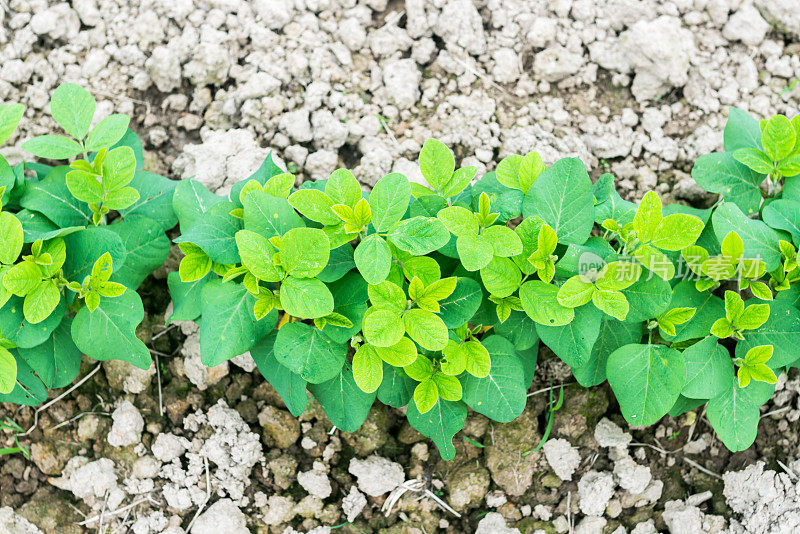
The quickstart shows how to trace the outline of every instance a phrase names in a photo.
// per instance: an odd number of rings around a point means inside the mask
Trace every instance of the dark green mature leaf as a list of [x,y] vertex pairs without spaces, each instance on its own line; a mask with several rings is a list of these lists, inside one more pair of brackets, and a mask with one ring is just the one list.
[[608,219],[616,220],[621,225],[632,222],[636,212],[637,208],[636,204],[622,199],[614,187],[614,175],[607,173],[601,176],[593,186],[593,193],[596,202],[594,213],[594,219],[596,223],[601,224]]
[[629,303],[630,309],[625,318],[626,322],[639,322],[656,317],[668,309],[672,298],[672,289],[669,284],[661,278],[645,271],[640,279],[628,288],[622,291]]
[[203,277],[195,281],[189,282],[183,282],[180,278],[178,271],[169,272],[167,279],[169,290],[173,305],[173,314],[168,318],[167,323],[175,321],[192,321],[198,318],[202,312],[202,290],[205,285],[212,277],[210,273]]
[[520,415],[525,408],[527,397],[526,393],[527,389],[524,379],[523,365],[510,341],[498,335],[494,335],[480,341],[488,351],[491,359],[491,366],[488,376],[481,378],[477,378],[467,373],[462,374],[459,378],[463,388],[463,401],[471,408],[495,421],[502,422],[510,422]]
[[415,429],[435,443],[443,459],[448,461],[455,458],[456,449],[453,445],[452,440],[456,433],[463,429],[467,414],[467,405],[461,401],[446,401],[439,398],[432,408],[425,413],[421,415],[414,402],[408,403],[407,414],[408,422]]
[[125,285],[133,289],[138,288],[147,276],[163,264],[168,256],[170,248],[169,240],[163,232],[163,227],[157,222],[145,217],[136,217],[106,227],[110,230],[119,235],[125,248],[125,260],[122,266],[114,272],[111,280]]
[[174,211],[180,223],[180,228],[182,233],[188,231],[194,224],[197,221],[215,205],[224,201],[224,198],[212,193],[200,182],[195,180],[190,179],[180,181],[177,183],[172,201]]
[[664,345],[650,345],[630,344],[616,350],[608,357],[607,370],[608,380],[619,402],[624,418],[632,425],[650,425],[655,423],[669,411],[678,399],[686,376],[686,370],[681,353]]
[[136,171],[132,180],[128,185],[139,192],[140,198],[128,207],[120,211],[120,215],[125,219],[145,217],[155,221],[160,225],[163,231],[167,231],[176,225],[178,220],[173,208],[173,196],[178,184],[181,183],[156,174],[145,171]]
[[66,185],[66,173],[70,171],[70,166],[60,166],[53,168],[41,182],[28,183],[20,200],[20,205],[31,210],[41,213],[60,227],[81,226],[91,224],[91,211],[87,204],[74,198]]
[[675,325],[677,335],[673,338],[660,329],[661,336],[675,343],[697,338],[702,338],[708,335],[711,327],[716,320],[725,315],[724,300],[710,292],[698,292],[693,281],[685,280],[677,284],[673,289],[672,299],[670,305],[673,308],[685,307],[689,308],[694,307],[696,311],[693,317],[688,321],[679,325]]
[[145,316],[141,299],[135,291],[127,289],[122,295],[112,298],[101,296],[99,306],[92,312],[86,307],[81,308],[75,317],[71,329],[72,337],[77,347],[88,356],[96,360],[103,361],[114,359],[126,361],[141,369],[148,370],[151,364],[150,352],[143,342],[136,337],[136,328]]
[[[774,347],[772,357],[765,363],[773,369],[778,369],[793,363],[800,358],[800,311],[794,306],[787,302],[781,301],[770,302],[770,312],[769,317],[763,325],[753,330],[747,330],[743,332],[745,339],[737,344],[737,357],[740,351],[739,345],[742,345],[742,358],[747,349],[763,345],[770,345]],[[747,302],[752,305],[755,299]]]
[[597,339],[591,349],[588,360],[580,366],[573,369],[573,374],[580,385],[587,387],[595,386],[603,383],[606,379],[607,362],[609,355],[622,346],[641,342],[643,333],[643,326],[641,322],[632,323],[619,321],[612,317],[603,314]]
[[200,327],[201,361],[206,366],[213,367],[246,352],[265,334],[273,329],[278,319],[278,310],[273,310],[260,320],[255,319],[253,308],[256,299],[246,291],[243,285],[233,282],[224,283],[217,278],[206,283],[202,290],[202,321]]
[[279,394],[289,410],[297,418],[305,411],[307,404],[307,382],[299,375],[291,371],[277,360],[274,353],[274,347],[278,331],[273,331],[262,339],[251,348],[250,352],[260,372]]
[[59,325],[45,342],[30,348],[22,348],[18,349],[19,356],[29,364],[48,389],[67,387],[79,374],[82,355],[72,338],[71,331],[72,318],[64,318]]
[[16,384],[13,390],[7,394],[0,394],[0,403],[6,402],[15,404],[31,406],[37,406],[47,400],[47,389],[35,372],[21,357],[12,350],[11,353],[15,356],[17,368]]
[[85,276],[91,273],[92,267],[99,257],[107,252],[111,255],[113,270],[116,273],[122,268],[126,259],[126,252],[125,245],[118,234],[104,227],[96,227],[92,226],[66,236],[64,240],[67,252],[65,262],[63,266],[63,275],[68,280],[82,283]]
[[377,397],[380,402],[395,408],[400,408],[407,405],[411,401],[417,382],[410,378],[402,369],[390,365],[384,362],[383,367],[383,379],[381,384],[377,391]]
[[329,287],[334,300],[333,312],[341,314],[352,322],[353,326],[348,328],[330,325],[325,326],[324,333],[333,340],[340,343],[347,343],[352,336],[360,332],[363,318],[367,308],[368,295],[366,281],[358,273],[352,272],[335,282],[331,283]]
[[565,158],[558,161],[539,176],[525,196],[523,203],[523,218],[535,215],[540,217],[557,232],[559,243],[583,244],[589,237],[594,223],[594,201],[591,182],[583,162],[576,158]]
[[772,271],[777,268],[781,261],[781,254],[778,243],[780,239],[789,240],[785,233],[774,230],[761,221],[748,218],[736,204],[726,203],[716,208],[712,217],[713,225],[717,239],[721,242],[729,232],[735,231],[742,239],[744,246],[744,258],[759,259],[765,263],[767,272]]
[[333,425],[346,432],[355,432],[363,424],[376,397],[376,393],[364,393],[355,382],[352,371],[349,366],[344,366],[334,378],[318,384],[309,384],[308,389],[314,396],[320,404]]
[[241,228],[241,222],[234,217],[213,213],[206,213],[178,238],[173,241],[178,243],[187,242],[197,244],[214,261],[224,264],[235,264],[241,261],[235,239],[235,235]]
[[22,224],[23,228],[23,239],[25,243],[31,243],[41,238],[44,241],[58,237],[62,237],[83,229],[86,226],[80,226],[61,228],[38,212],[24,209],[15,214]]
[[726,201],[736,204],[744,213],[751,214],[758,211],[761,195],[759,187],[764,177],[735,160],[730,152],[705,154],[698,158],[691,172],[692,176],[698,184],[707,191],[722,194]]
[[282,236],[291,229],[305,226],[303,221],[286,199],[274,196],[261,191],[252,191],[244,198],[244,228],[260,234],[264,237]]
[[706,414],[712,427],[728,449],[734,452],[745,450],[755,441],[760,413],[758,406],[752,399],[745,389],[740,388],[737,379],[733,377],[724,393],[710,400],[707,407]]
[[30,348],[45,342],[62,321],[66,307],[63,298],[51,315],[40,323],[32,324],[24,318],[23,309],[24,298],[13,296],[0,308],[0,333],[19,347]]
[[683,351],[683,355],[686,367],[686,379],[681,392],[683,396],[696,399],[711,399],[723,394],[730,384],[734,377],[734,367],[728,350],[719,344],[717,338],[713,336],[709,336]]
[[496,322],[494,329],[495,333],[511,341],[516,351],[522,351],[531,348],[540,340],[536,330],[535,323],[523,312],[513,310],[507,319],[503,323]]
[[310,325],[302,323],[288,323],[279,330],[275,344],[275,356],[279,362],[311,384],[317,384],[328,381],[339,375],[347,355],[347,349],[346,345],[332,340],[322,331]]
[[354,251],[353,247],[349,244],[345,244],[330,251],[330,256],[327,264],[324,270],[316,276],[325,283],[331,283],[340,279],[351,270],[355,268]]
[[724,148],[726,152],[732,152],[741,148],[749,148],[762,149],[761,136],[761,132],[758,121],[745,111],[734,107],[730,107],[728,117],[724,131]]
[[449,296],[439,302],[440,308],[438,315],[443,321],[448,328],[457,328],[470,320],[475,314],[480,306],[482,297],[482,291],[479,283],[471,278],[459,277],[454,290]]
[[542,341],[563,361],[573,368],[582,367],[589,359],[591,350],[599,335],[602,313],[591,303],[574,309],[574,318],[570,323],[563,326],[546,326],[542,324],[537,325],[537,331]]
[[763,208],[762,219],[768,226],[774,229],[787,231],[791,234],[793,242],[796,246],[800,244],[800,201],[783,199],[779,199],[773,201]]

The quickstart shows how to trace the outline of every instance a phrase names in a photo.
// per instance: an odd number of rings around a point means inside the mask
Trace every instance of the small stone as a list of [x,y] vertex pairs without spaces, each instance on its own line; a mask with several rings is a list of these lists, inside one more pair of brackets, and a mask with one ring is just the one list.
[[561,46],[554,46],[536,54],[534,61],[533,71],[536,78],[542,80],[549,82],[556,82],[575,74],[580,70],[584,63],[584,57],[580,54],[572,52]]
[[125,361],[119,360],[109,360],[102,363],[109,386],[117,390],[121,390],[131,394],[138,394],[146,390],[152,381],[152,377],[156,375],[155,363],[153,362],[147,370],[143,370]]
[[300,436],[300,425],[297,419],[288,412],[268,405],[261,410],[258,416],[259,425],[262,427],[262,437],[265,444],[270,447],[288,448],[298,440]]
[[0,508],[0,531],[4,534],[41,534],[41,530],[20,515],[17,515],[11,507],[4,507]]
[[591,516],[602,516],[610,500],[614,494],[614,481],[612,475],[609,473],[590,470],[582,476],[578,484],[578,496],[580,509],[585,514]]
[[723,36],[729,40],[738,40],[749,46],[758,46],[764,39],[770,28],[769,22],[767,23],[756,8],[747,4],[742,6],[733,14],[725,25],[722,31]]
[[475,534],[520,534],[520,530],[516,528],[508,527],[504,518],[500,513],[494,512],[489,512],[482,518],[478,524]]
[[367,498],[354,486],[352,486],[349,492],[342,501],[342,509],[348,521],[352,523],[361,513],[364,508],[367,504]]
[[376,455],[372,455],[364,460],[357,458],[352,458],[350,462],[348,471],[353,475],[357,477],[357,481],[359,489],[371,497],[377,497],[389,492],[406,481],[402,466],[385,458]]
[[115,410],[112,414],[112,418],[113,424],[108,436],[108,443],[115,447],[123,447],[136,444],[140,442],[142,432],[144,428],[144,420],[139,411],[133,404],[128,401],[123,401]]
[[217,534],[224,532],[227,534],[250,534],[250,530],[246,527],[246,518],[244,514],[234,503],[231,499],[221,499],[212,505],[197,518],[191,530],[191,534]]
[[415,105],[420,97],[420,92],[419,87],[421,78],[421,74],[415,61],[409,58],[392,60],[383,66],[383,82],[390,100],[400,109],[408,109]]
[[491,480],[488,470],[479,464],[471,462],[454,470],[448,477],[447,488],[448,488],[450,497],[449,502],[456,510],[460,511],[465,510],[480,503],[486,494],[490,484]]
[[634,460],[629,457],[619,459],[615,463],[613,473],[617,479],[618,485],[632,494],[637,495],[643,493],[649,484],[652,478],[649,467],[637,464]]
[[628,433],[623,431],[617,424],[604,417],[598,423],[595,429],[594,436],[600,447],[622,448],[627,447],[632,440],[632,436]]
[[315,462],[313,470],[297,473],[297,482],[310,494],[320,499],[324,499],[330,496],[332,492],[332,488],[328,476],[324,471],[324,467],[320,462]]
[[550,439],[543,446],[545,457],[557,476],[562,480],[567,481],[571,480],[574,472],[580,464],[581,459],[577,449],[570,444],[566,439]]
[[190,443],[186,438],[177,436],[171,433],[162,433],[156,437],[151,449],[155,457],[159,460],[166,463],[181,457],[190,445]]

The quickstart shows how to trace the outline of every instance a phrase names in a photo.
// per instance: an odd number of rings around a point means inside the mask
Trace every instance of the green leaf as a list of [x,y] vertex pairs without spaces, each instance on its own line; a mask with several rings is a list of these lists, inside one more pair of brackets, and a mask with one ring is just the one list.
[[126,115],[120,114],[112,114],[99,122],[89,133],[86,139],[85,146],[86,151],[98,151],[103,148],[111,147],[118,143],[125,135],[128,131],[128,126],[131,118]]
[[[672,290],[669,283],[657,276],[643,277],[622,292],[629,304],[630,308],[625,321],[632,322],[641,321],[655,318],[668,309],[672,300]],[[677,306],[673,302],[673,307]]]
[[724,131],[724,148],[726,152],[732,152],[741,148],[748,148],[762,149],[761,134],[759,123],[747,112],[738,108],[730,107],[728,117]]
[[426,310],[415,308],[406,312],[403,317],[403,323],[405,330],[408,334],[417,344],[426,349],[435,351],[443,349],[447,343],[448,337],[448,331],[446,326],[440,317]]
[[26,320],[32,324],[38,324],[48,318],[57,307],[61,300],[61,293],[57,285],[51,280],[43,280],[36,285],[25,297],[23,308],[23,312]]
[[368,289],[369,298],[373,306],[383,308],[391,309],[399,314],[405,311],[407,303],[406,296],[401,287],[390,281],[385,281],[375,285],[370,285]]
[[760,413],[758,406],[752,399],[745,389],[739,387],[737,379],[733,377],[724,393],[710,400],[707,407],[706,414],[712,427],[727,448],[733,452],[745,450],[755,441]]
[[310,189],[301,189],[291,194],[288,199],[289,203],[298,211],[310,220],[326,225],[336,225],[341,221],[331,208],[337,203],[320,190]]
[[335,342],[326,336],[324,332],[310,325],[298,322],[285,324],[278,332],[275,344],[275,357],[279,362],[311,384],[317,384],[328,381],[339,375],[347,357],[347,349],[346,345]]
[[330,252],[330,242],[326,234],[321,230],[313,228],[294,228],[286,233],[281,239],[280,250],[281,264],[290,275],[299,278],[313,278],[324,269],[328,261]]
[[748,259],[759,259],[765,263],[767,272],[777,269],[781,262],[781,254],[778,242],[783,237],[780,233],[768,227],[764,222],[748,218],[735,204],[726,203],[715,209],[712,218],[714,231],[720,243],[729,232],[735,231],[742,239],[744,246],[744,257]]
[[473,236],[478,235],[479,225],[473,212],[461,206],[451,206],[445,208],[438,212],[436,216],[445,226],[450,232],[457,236]]
[[70,385],[79,374],[82,354],[73,340],[71,333],[72,320],[65,317],[45,342],[30,348],[18,348],[19,355],[36,373],[48,389],[61,388]]
[[4,143],[9,139],[20,122],[24,114],[25,108],[24,104],[5,104],[0,106],[0,144]]
[[681,393],[684,397],[699,399],[711,399],[724,393],[734,377],[734,369],[730,355],[724,347],[718,343],[715,337],[709,336],[683,351],[683,356],[686,367],[686,378]]
[[80,309],[76,315],[71,327],[72,337],[77,347],[86,355],[96,360],[103,361],[114,359],[126,361],[139,368],[146,370],[150,368],[152,362],[148,348],[136,337],[136,328],[145,316],[141,299],[135,291],[127,291],[120,296],[111,298],[101,296],[99,306],[92,311],[85,307]]
[[158,223],[165,232],[177,225],[178,219],[173,209],[173,197],[178,182],[153,173],[139,170],[134,173],[134,178],[128,185],[140,193],[140,197],[131,205],[119,210],[122,217],[126,219],[142,217],[146,217]]
[[231,265],[239,263],[241,259],[239,255],[235,237],[236,233],[241,229],[240,221],[232,216],[213,213],[207,213],[195,222],[188,230],[184,230],[181,236],[172,241],[179,243],[193,243],[200,247],[213,260],[218,263]]
[[774,169],[774,164],[764,152],[758,149],[752,148],[740,148],[733,152],[733,157],[738,161],[759,174],[768,174]]
[[0,308],[0,331],[5,338],[21,348],[29,348],[34,347],[46,341],[53,331],[62,321],[66,307],[63,298],[59,303],[55,311],[45,320],[35,325],[26,320],[23,313],[24,299],[20,297],[11,297],[5,305]]
[[481,278],[486,289],[493,295],[502,298],[512,295],[519,288],[522,276],[520,271],[512,259],[501,257],[495,257],[487,266],[480,270]]
[[742,345],[742,349],[765,345],[773,345],[773,355],[768,364],[771,368],[776,369],[792,364],[797,361],[800,354],[800,311],[788,302],[776,301],[769,305],[770,309],[769,317],[765,323],[757,328],[743,332],[745,339],[737,344],[737,357],[739,353],[739,345]]
[[558,303],[565,307],[574,308],[581,306],[592,300],[592,296],[595,290],[594,284],[582,275],[577,275],[568,279],[558,290]]
[[553,326],[537,325],[536,329],[542,341],[563,361],[571,367],[576,368],[585,364],[590,356],[591,350],[599,335],[602,313],[593,306],[582,306],[574,309],[574,319],[569,323],[562,326]]
[[34,155],[41,158],[61,160],[68,159],[81,153],[83,148],[79,143],[67,137],[58,135],[41,135],[33,138],[23,143],[21,148]]
[[456,169],[447,183],[442,186],[440,193],[444,198],[450,198],[460,194],[470,185],[470,183],[477,173],[477,168],[473,166],[468,166],[462,168]]
[[522,210],[524,219],[536,214],[555,230],[561,243],[583,244],[589,238],[594,222],[594,204],[591,181],[583,163],[578,158],[564,158],[543,172],[525,195]]
[[0,402],[5,402],[22,405],[32,406],[36,406],[47,400],[47,390],[44,385],[31,368],[20,358],[15,356],[17,369],[16,376],[16,384],[11,392],[8,395],[0,394]]
[[66,178],[66,183],[70,193],[77,199],[89,203],[100,203],[104,195],[103,187],[99,181],[97,176],[88,172],[81,170],[74,170],[67,173]]
[[494,249],[488,239],[482,235],[462,235],[457,237],[456,242],[456,248],[463,267],[469,271],[477,271],[487,266],[492,260],[494,256]]
[[397,343],[389,347],[373,347],[377,355],[388,364],[397,367],[405,367],[412,364],[416,361],[418,355],[416,345],[408,337],[404,337]]
[[369,284],[374,285],[386,280],[392,265],[392,259],[391,252],[385,240],[376,234],[371,234],[362,240],[355,249],[354,256],[354,260],[357,268],[360,273]]
[[669,411],[678,399],[686,376],[686,369],[681,353],[662,345],[645,345],[631,344],[619,348],[609,356],[607,368],[608,381],[619,403],[624,417],[632,425],[651,425],[655,423]]
[[394,345],[399,342],[405,333],[405,329],[400,316],[396,310],[385,308],[370,308],[364,317],[362,329],[365,337],[369,343],[378,347],[389,347]]
[[730,152],[701,155],[696,161],[691,173],[697,184],[707,191],[722,194],[725,200],[738,205],[741,210],[748,214],[752,214],[758,211],[761,198],[760,185],[764,178],[764,175],[757,173],[746,166],[736,161]]
[[288,276],[281,285],[280,292],[281,305],[289,315],[305,319],[313,319],[325,316],[333,312],[334,304],[333,296],[325,284],[316,278],[297,278],[293,276]]
[[211,276],[207,275],[191,282],[182,282],[178,272],[169,272],[167,279],[168,286],[173,305],[173,314],[168,318],[167,323],[175,321],[193,321],[199,317],[202,311],[202,305],[201,296],[203,287],[209,280]]
[[125,248],[125,262],[116,269],[111,281],[119,282],[133,289],[138,288],[144,280],[148,276],[166,261],[170,248],[170,244],[160,225],[153,220],[143,217],[139,217],[119,222],[106,228],[119,235]]
[[274,327],[278,319],[278,312],[274,310],[257,322],[253,311],[255,299],[242,284],[231,282],[224,283],[218,279],[207,281],[202,290],[202,321],[200,327],[201,360],[204,365],[214,367],[234,357],[246,352],[262,337]]
[[7,349],[0,347],[0,394],[5,395],[11,393],[14,389],[16,385],[17,369],[16,359],[14,357]]
[[454,291],[449,296],[439,302],[440,310],[437,315],[439,316],[448,328],[456,328],[468,322],[475,314],[478,310],[480,306],[482,298],[482,291],[479,283],[470,278],[462,277],[458,277]]
[[794,200],[780,199],[772,201],[764,207],[762,215],[762,220],[769,226],[774,229],[788,231],[792,236],[792,240],[795,245],[800,244],[800,202]]
[[37,286],[41,280],[43,275],[41,268],[31,261],[26,260],[15,265],[6,270],[3,279],[4,288],[8,291],[16,295],[23,297],[33,290]]
[[409,200],[411,196],[411,187],[409,181],[404,175],[397,173],[391,173],[378,180],[369,196],[369,203],[372,213],[372,223],[377,232],[386,232],[399,222],[408,209]]
[[571,308],[563,306],[559,303],[557,298],[559,290],[557,286],[537,280],[526,281],[520,288],[519,293],[526,314],[537,323],[554,327],[566,325],[572,321],[576,312]]
[[384,378],[377,392],[377,398],[383,403],[391,407],[399,408],[407,405],[413,396],[413,392],[417,383],[406,375],[403,370],[384,363]]
[[91,211],[86,204],[76,199],[70,192],[66,183],[66,175],[71,169],[67,166],[59,166],[50,171],[42,181],[28,183],[20,200],[20,204],[24,207],[42,214],[61,228],[76,226],[83,226],[91,223]]
[[129,184],[133,178],[136,166],[136,161],[134,153],[130,147],[125,146],[112,149],[107,153],[102,165],[103,187],[106,191],[116,191],[121,189]]
[[703,292],[698,292],[692,280],[684,280],[677,284],[672,291],[672,298],[668,306],[674,307],[691,307],[696,308],[695,315],[687,322],[676,326],[677,335],[673,338],[661,329],[661,334],[664,338],[676,343],[691,339],[707,337],[712,325],[717,319],[725,314],[725,308],[723,300],[719,297],[707,291]]
[[477,378],[468,373],[459,377],[463,386],[463,400],[469,407],[495,421],[502,422],[511,422],[522,413],[525,407],[527,399],[527,389],[523,376],[523,366],[512,345],[507,339],[499,336],[490,336],[482,341],[491,356],[491,368],[488,375],[482,378]]
[[468,411],[466,404],[462,401],[453,402],[439,399],[431,409],[422,415],[414,403],[408,403],[407,415],[408,421],[411,426],[436,444],[442,458],[449,461],[455,458],[456,450],[452,442],[453,437],[464,427]]
[[766,155],[773,161],[777,161],[782,159],[789,155],[794,147],[796,138],[796,134],[791,122],[786,116],[778,114],[771,117],[766,123],[762,130],[762,141]]
[[23,244],[23,228],[21,223],[13,214],[6,212],[0,212],[0,263],[8,265],[13,264],[17,259],[21,253]]
[[645,194],[640,203],[633,221],[634,228],[637,238],[643,243],[648,243],[655,238],[657,229],[662,220],[662,209],[661,200],[655,192],[650,191]]
[[360,332],[364,316],[368,307],[367,302],[368,296],[366,283],[358,273],[352,272],[328,286],[334,299],[334,312],[342,315],[354,324],[349,328],[330,325],[325,327],[325,334],[335,341],[342,343],[348,342],[352,336]]
[[190,180],[182,180],[177,183],[172,201],[174,211],[180,223],[181,233],[185,232],[190,228],[208,212],[212,206],[224,201],[223,198],[212,193],[200,182],[196,180],[188,179]]
[[135,203],[141,198],[139,194],[133,187],[123,187],[123,188],[108,192],[103,202],[103,206],[111,210],[121,210],[129,207]]
[[447,183],[450,179],[455,169],[455,160],[451,151],[441,142],[435,139],[427,139],[424,143],[419,156],[419,165],[422,175],[430,186],[436,190],[441,190]]
[[621,292],[614,290],[597,290],[592,295],[592,300],[595,306],[603,312],[620,320],[625,320],[629,310],[629,304],[625,297]]
[[334,171],[328,179],[325,186],[325,193],[336,203],[354,207],[358,201],[362,199],[362,193],[360,185],[354,176],[349,170],[341,168]]
[[276,390],[289,410],[295,417],[299,417],[305,410],[307,405],[307,382],[299,375],[290,371],[286,366],[280,364],[275,356],[274,347],[278,331],[273,331],[259,341],[256,345],[251,348],[250,352],[261,374]]
[[349,272],[356,266],[354,259],[354,250],[352,246],[348,245],[344,245],[330,251],[330,256],[327,264],[321,273],[316,276],[325,283],[335,282],[340,279]]
[[390,241],[401,250],[408,252],[415,256],[420,256],[428,254],[444,246],[449,241],[450,233],[447,229],[438,219],[420,216],[404,220],[392,227],[387,236]]
[[486,241],[488,241],[493,249],[494,255],[502,257],[512,257],[522,253],[522,244],[520,239],[514,231],[505,226],[495,225],[487,228],[483,231],[482,235]]
[[691,215],[676,213],[665,217],[661,220],[656,229],[651,244],[659,249],[671,251],[677,251],[694,244],[702,232],[704,225],[701,219],[695,216]]
[[352,372],[348,366],[344,366],[337,376],[326,382],[318,384],[309,384],[308,388],[320,404],[333,425],[345,432],[355,432],[365,422],[377,393],[365,393],[357,386]]
[[574,375],[579,384],[585,387],[592,387],[603,383],[606,379],[606,373],[608,357],[617,349],[625,345],[642,342],[643,327],[641,323],[625,323],[604,315],[601,320],[599,333],[597,339],[592,347],[588,359],[578,367],[572,369]]
[[352,370],[355,381],[361,390],[367,393],[371,393],[376,392],[383,379],[383,361],[374,348],[370,344],[365,344],[360,346],[353,357],[352,366]]
[[249,230],[241,230],[236,233],[235,238],[237,246],[242,263],[254,276],[260,280],[271,282],[276,282],[281,280],[284,275],[283,271],[274,264],[274,258],[275,250],[271,243],[263,236]]
[[53,93],[50,104],[51,114],[56,121],[64,130],[77,139],[82,140],[88,132],[95,112],[96,102],[92,95],[82,87],[73,83],[65,83],[58,86]]
[[303,221],[285,198],[277,197],[261,191],[252,191],[245,198],[243,203],[244,213],[244,228],[260,234],[267,239],[276,236],[281,236],[293,229],[305,226]]

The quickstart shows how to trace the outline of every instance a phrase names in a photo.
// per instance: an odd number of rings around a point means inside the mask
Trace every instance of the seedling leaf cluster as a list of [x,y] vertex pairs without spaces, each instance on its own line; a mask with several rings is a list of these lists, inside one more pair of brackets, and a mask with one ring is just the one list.
[[[67,135],[36,137],[22,146],[41,158],[74,160],[55,168],[36,163],[0,167],[3,190],[0,330],[3,334],[0,356],[0,400],[34,404],[43,400],[47,387],[62,387],[75,377],[81,353],[100,360],[118,357],[145,368],[151,363],[147,349],[134,335],[144,312],[136,288],[165,258],[170,247],[164,232],[179,223],[180,268],[167,276],[174,309],[168,320],[198,322],[202,363],[213,367],[247,351],[295,417],[306,411],[311,394],[337,428],[350,433],[360,428],[375,401],[405,410],[410,425],[435,442],[443,458],[455,457],[454,435],[463,428],[469,408],[501,424],[523,413],[542,344],[570,367],[580,386],[589,387],[608,381],[630,425],[652,425],[667,414],[676,416],[705,406],[710,423],[729,450],[744,450],[755,440],[761,406],[773,395],[778,374],[800,364],[800,269],[796,261],[800,233],[800,119],[776,116],[760,122],[741,110],[731,108],[722,151],[700,157],[691,173],[699,185],[721,198],[711,209],[664,203],[654,191],[647,192],[637,204],[620,198],[610,173],[592,181],[583,162],[575,157],[545,163],[537,152],[504,157],[495,170],[479,177],[475,167],[457,167],[453,153],[438,140],[426,140],[418,157],[424,184],[390,172],[365,193],[351,171],[339,168],[327,179],[299,184],[269,156],[254,174],[238,182],[226,196],[214,194],[196,179],[173,182],[141,170],[141,148],[123,116],[112,115],[91,128],[95,100],[79,87],[65,84],[53,94],[52,113]],[[19,106],[0,107],[0,139],[8,138],[24,112]]]

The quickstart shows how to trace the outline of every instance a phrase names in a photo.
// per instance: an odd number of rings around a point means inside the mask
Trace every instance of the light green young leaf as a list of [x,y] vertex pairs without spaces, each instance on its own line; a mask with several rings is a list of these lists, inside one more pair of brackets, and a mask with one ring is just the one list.
[[521,240],[515,232],[506,226],[494,225],[485,229],[481,235],[491,244],[495,256],[505,257],[507,258],[515,256],[521,253],[523,249]]
[[594,285],[582,275],[577,275],[568,279],[558,290],[557,298],[559,305],[570,308],[575,308],[584,305],[590,301],[595,290]]
[[774,169],[774,162],[761,150],[753,148],[741,148],[733,152],[733,157],[739,162],[745,165],[754,171],[761,174],[768,174]]
[[326,225],[336,225],[341,221],[336,215],[331,208],[337,203],[326,194],[316,189],[307,188],[309,189],[301,189],[291,194],[288,199],[289,203],[298,211],[310,220]]
[[797,134],[795,132],[791,122],[786,116],[778,114],[770,118],[766,123],[762,130],[762,142],[764,147],[764,151],[771,160],[776,161],[783,159],[790,154],[794,146]]
[[424,414],[432,409],[439,399],[439,393],[436,383],[431,377],[418,384],[413,395],[415,406],[421,414]]
[[103,187],[97,176],[88,172],[81,170],[72,170],[66,174],[66,183],[70,192],[75,198],[84,202],[99,204],[103,199],[104,194]]
[[333,312],[334,304],[333,296],[327,286],[317,278],[297,278],[289,275],[282,283],[280,289],[280,301],[283,308],[289,315],[305,319],[314,319],[323,317]]
[[12,214],[8,212],[0,212],[0,264],[11,265],[16,261],[22,251],[23,243],[23,227],[19,220]]
[[372,346],[368,344],[364,344],[358,348],[353,357],[352,368],[355,381],[361,390],[367,393],[371,393],[377,390],[383,379],[383,361]]
[[386,279],[391,269],[392,263],[392,257],[391,252],[385,240],[376,234],[370,234],[358,244],[354,252],[354,261],[359,272],[368,283],[373,285],[378,284]]
[[330,242],[326,234],[321,230],[313,228],[295,228],[288,231],[281,239],[280,251],[281,264],[288,274],[298,278],[312,278],[319,274],[326,267],[330,254]]
[[535,322],[543,325],[556,326],[562,326],[571,322],[575,315],[574,309],[561,305],[558,301],[559,288],[555,285],[536,280],[532,280],[524,283],[520,288],[520,296],[525,313]]
[[369,203],[372,214],[372,223],[378,233],[388,232],[394,225],[400,221],[407,210],[411,194],[411,188],[409,180],[403,175],[399,173],[391,173],[378,180],[369,196]]
[[99,122],[89,133],[85,142],[85,149],[88,151],[97,151],[103,148],[108,148],[113,146],[121,140],[128,130],[130,119],[127,115],[119,114],[112,114]]
[[487,238],[482,235],[472,234],[458,236],[456,240],[456,249],[463,267],[468,271],[477,271],[487,266],[492,260],[494,256],[494,250]]
[[325,194],[329,196],[336,204],[343,204],[351,207],[355,207],[356,203],[362,199],[362,193],[360,185],[352,173],[348,169],[341,168],[334,171],[329,178],[325,186]]
[[444,185],[449,181],[455,169],[455,160],[451,151],[442,143],[435,139],[427,139],[423,145],[419,158],[419,166],[422,173],[428,184],[436,190],[441,190]]
[[[235,236],[237,246],[242,263],[250,272],[260,280],[271,282],[276,282],[282,280],[284,274],[282,270],[274,264],[273,258],[275,251],[271,243],[261,235],[249,230],[239,230]],[[207,273],[211,266],[211,259],[202,252],[188,255],[181,263],[181,278],[185,281],[201,278]],[[187,277],[190,272],[199,277],[184,278],[183,263],[192,256],[192,261],[187,267]]]
[[396,310],[388,308],[370,308],[364,316],[362,326],[362,330],[367,341],[372,345],[379,347],[390,347],[399,343],[405,334],[405,330],[401,316]]
[[68,159],[81,153],[82,149],[81,145],[75,141],[64,136],[54,135],[41,135],[33,138],[23,143],[22,148],[27,151],[38,157],[49,159],[55,159],[59,160]]
[[390,281],[385,281],[378,284],[369,286],[368,289],[369,298],[373,306],[381,308],[386,308],[394,310],[399,314],[406,310],[406,296],[401,287]]
[[404,220],[392,227],[388,234],[388,239],[398,248],[415,256],[422,256],[441,248],[449,241],[450,233],[444,225],[436,218],[420,216]]
[[130,147],[124,146],[109,150],[103,162],[102,166],[103,180],[103,188],[109,192],[121,189],[129,184],[133,178],[135,172],[136,162],[135,156],[133,151]]
[[407,311],[403,316],[403,323],[405,330],[412,339],[423,348],[436,351],[441,350],[446,346],[448,339],[448,330],[442,319],[430,312],[425,310],[415,308]]
[[508,297],[512,294],[519,288],[522,278],[521,271],[511,259],[502,257],[495,257],[488,265],[480,270],[481,279],[487,291],[493,295],[502,298]]
[[405,367],[414,363],[418,356],[416,346],[411,339],[407,337],[402,337],[400,341],[393,345],[388,347],[373,347],[380,358],[388,364],[397,367]]
[[437,217],[445,226],[450,232],[457,236],[474,236],[478,234],[479,226],[475,216],[470,210],[460,206],[450,206],[438,212]]
[[644,196],[640,202],[633,223],[637,238],[643,243],[649,243],[655,238],[657,229],[662,220],[662,209],[661,200],[655,192],[649,191]]
[[25,106],[22,104],[4,104],[0,106],[0,145],[6,142],[11,136],[21,120],[25,110]]

